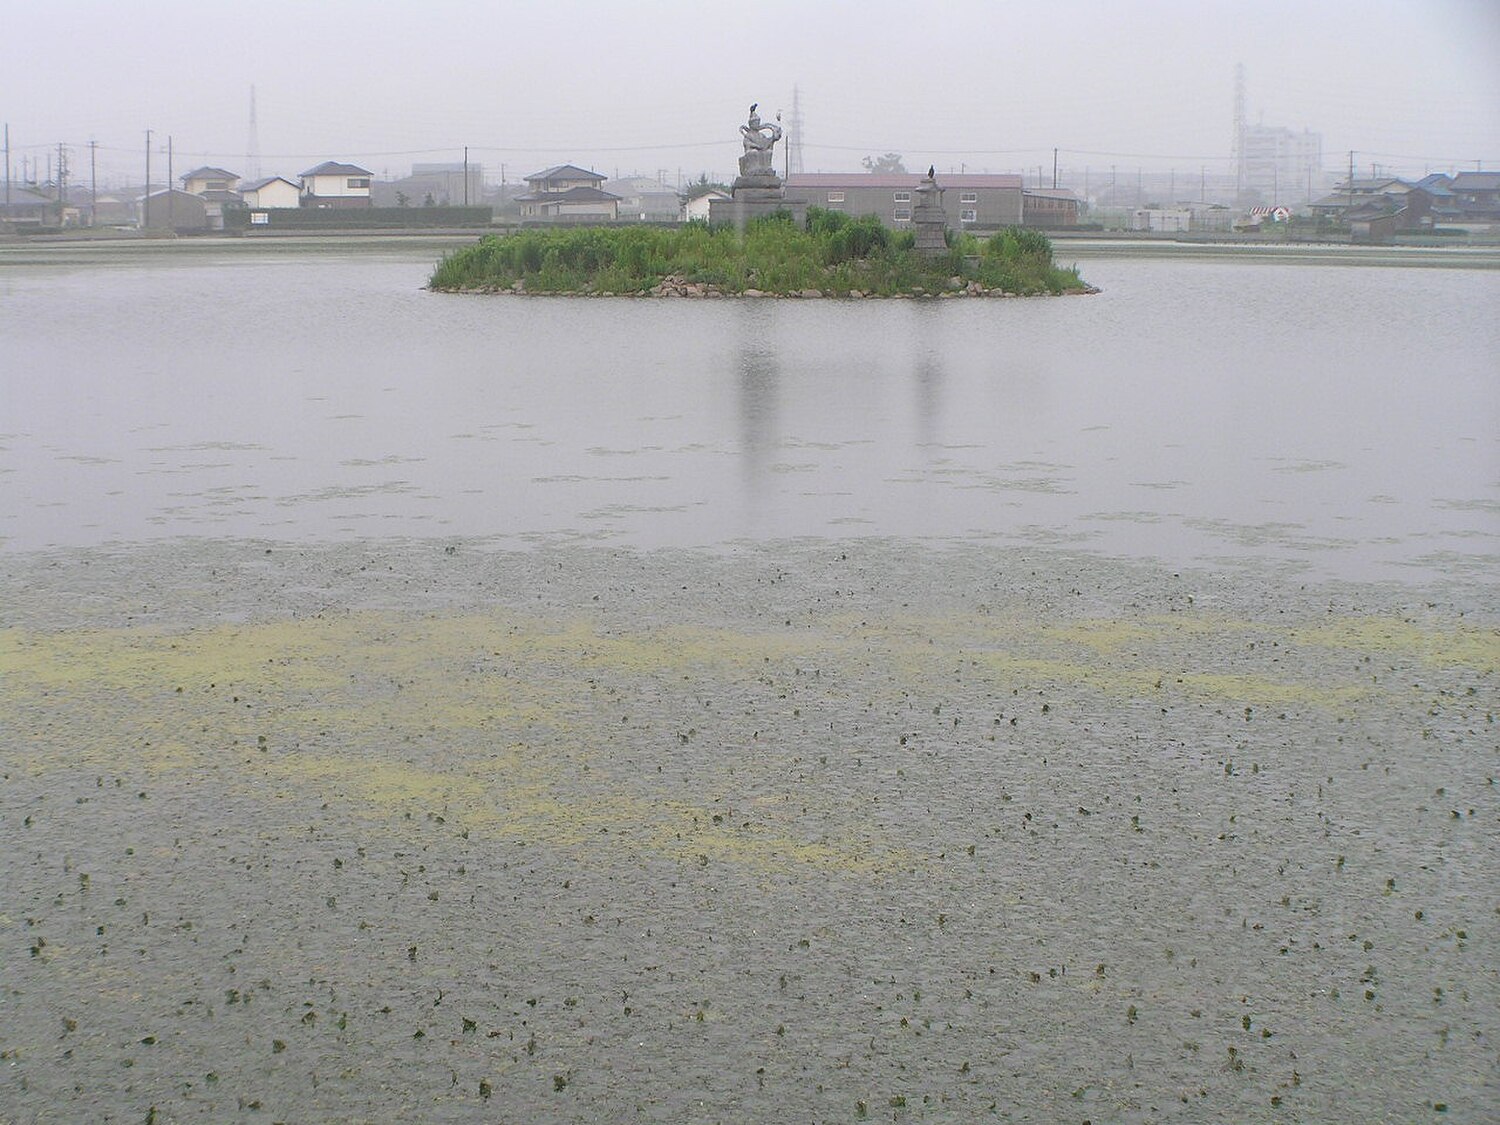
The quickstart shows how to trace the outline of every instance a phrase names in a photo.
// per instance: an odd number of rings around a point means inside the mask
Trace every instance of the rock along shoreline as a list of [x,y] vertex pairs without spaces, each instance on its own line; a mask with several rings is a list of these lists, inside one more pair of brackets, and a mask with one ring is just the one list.
[[692,282],[678,275],[670,275],[648,290],[623,292],[579,290],[529,290],[522,278],[507,286],[470,286],[436,289],[431,291],[460,294],[538,297],[666,299],[831,299],[876,300],[978,298],[1019,298],[1093,295],[1102,291],[1094,286],[1065,290],[1059,293],[1024,294],[983,286],[980,282],[956,277],[950,278],[948,288],[934,291],[925,287],[914,287],[906,292],[883,294],[857,288],[843,292],[810,288],[780,292],[750,288],[738,292],[726,291],[715,285]]

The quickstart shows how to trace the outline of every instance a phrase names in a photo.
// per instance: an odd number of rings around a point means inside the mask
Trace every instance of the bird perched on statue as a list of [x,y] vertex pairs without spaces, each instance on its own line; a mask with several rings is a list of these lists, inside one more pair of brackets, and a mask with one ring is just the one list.
[[753,115],[755,114],[758,108],[758,103],[752,103],[750,107],[750,114]]
[[929,165],[928,179],[935,179],[935,165]]

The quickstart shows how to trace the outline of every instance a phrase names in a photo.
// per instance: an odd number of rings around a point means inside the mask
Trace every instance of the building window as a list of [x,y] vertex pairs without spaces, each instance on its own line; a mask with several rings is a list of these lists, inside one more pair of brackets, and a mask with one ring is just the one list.
[[963,192],[960,196],[960,202],[967,204],[977,204],[977,192]]
[[896,207],[893,212],[893,221],[898,222],[905,222],[910,221],[912,214],[911,208]]
[[842,191],[829,191],[827,194],[827,203],[843,203],[845,200],[845,193]]
[[911,192],[896,192],[893,197],[896,204],[911,203]]
[[347,189],[368,189],[370,186],[370,179],[366,177],[352,177],[347,179],[346,183]]
[[229,185],[227,181],[221,180],[208,180],[205,185],[205,190],[214,191],[225,191],[229,190]]
[[961,210],[960,215],[962,223],[973,223],[977,222],[977,210],[970,208]]

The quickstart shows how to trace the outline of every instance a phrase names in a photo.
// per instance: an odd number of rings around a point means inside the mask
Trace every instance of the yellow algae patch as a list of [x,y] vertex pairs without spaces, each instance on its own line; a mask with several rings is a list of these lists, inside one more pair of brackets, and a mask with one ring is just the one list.
[[571,660],[581,672],[604,666],[633,674],[667,670],[746,667],[824,650],[826,643],[815,636],[743,632],[731,630],[680,626],[634,632],[601,632],[586,624],[579,624],[565,631],[534,636],[520,646],[528,655]]
[[258,764],[262,779],[272,777],[301,786],[327,790],[319,796],[351,802],[353,813],[388,823],[397,811],[441,813],[447,822],[473,832],[572,849],[599,847],[615,854],[661,854],[686,863],[702,856],[759,871],[782,871],[803,865],[850,871],[871,871],[913,865],[914,861],[874,842],[835,838],[812,842],[796,839],[772,825],[756,824],[749,829],[712,826],[712,811],[680,800],[578,786],[546,774],[544,761],[521,767],[519,757],[510,760],[515,767],[488,778],[412,766],[325,755],[281,755]]
[[1222,673],[1185,673],[1171,678],[1175,683],[1197,693],[1239,702],[1249,703],[1315,706],[1330,711],[1344,710],[1357,701],[1370,695],[1370,690],[1359,687],[1336,687],[1316,684],[1279,682],[1258,676]]
[[1500,663],[1500,628],[1459,625],[1444,629],[1426,628],[1409,621],[1393,617],[1347,617],[1291,631],[1294,638],[1306,644],[1388,656],[1407,657],[1434,666],[1463,666],[1482,671],[1493,671]]
[[1154,693],[1184,690],[1192,694],[1247,704],[1303,704],[1339,710],[1370,694],[1368,689],[1289,682],[1251,674],[1207,672],[1180,672],[1149,665],[1123,664],[1114,661],[1082,662],[1014,656],[997,653],[970,654],[968,658],[995,676],[1036,685],[1075,685],[1119,697],[1138,697]]
[[264,764],[265,771],[302,784],[336,787],[341,796],[385,808],[404,803],[422,804],[429,811],[444,805],[474,804],[486,799],[487,787],[478,780],[460,775],[384,762],[338,756],[296,754],[280,756]]
[[1194,639],[1211,638],[1249,631],[1263,631],[1262,627],[1238,619],[1220,616],[1171,615],[1136,619],[1088,619],[1042,629],[1039,634],[1048,639],[1077,645],[1102,654],[1113,654],[1128,647],[1147,648],[1180,642],[1186,638]]

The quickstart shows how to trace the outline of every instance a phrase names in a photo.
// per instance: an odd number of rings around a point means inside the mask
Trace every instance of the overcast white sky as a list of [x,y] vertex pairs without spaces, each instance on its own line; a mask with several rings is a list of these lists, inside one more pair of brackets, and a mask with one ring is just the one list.
[[262,172],[293,175],[326,158],[351,160],[382,174],[404,175],[411,162],[471,159],[512,180],[548,164],[571,161],[606,173],[732,174],[747,103],[759,101],[763,117],[790,110],[794,84],[801,89],[806,171],[854,169],[865,154],[903,152],[909,165],[1008,172],[1050,163],[1054,145],[1064,166],[1228,171],[1236,62],[1246,67],[1249,120],[1321,132],[1329,167],[1343,168],[1352,148],[1360,166],[1413,172],[1500,166],[1500,3],[1495,0],[1046,0],[713,1],[709,0],[424,0],[265,0],[244,4],[144,0],[10,4],[0,26],[0,120],[9,124],[14,176],[22,156],[43,161],[60,141],[72,146],[75,174],[96,139],[102,175],[141,178],[146,128],[173,139],[177,174],[203,162],[246,172],[250,87],[256,86]]

